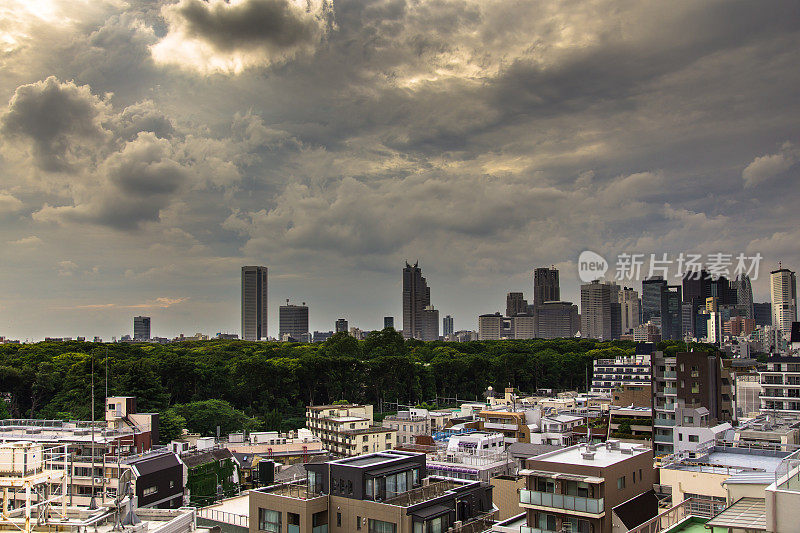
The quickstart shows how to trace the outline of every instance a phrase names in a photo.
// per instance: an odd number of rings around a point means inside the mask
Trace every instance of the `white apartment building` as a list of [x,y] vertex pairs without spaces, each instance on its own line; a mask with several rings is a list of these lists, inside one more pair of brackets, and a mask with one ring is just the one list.
[[594,367],[591,392],[604,393],[610,393],[618,387],[624,385],[651,385],[651,364],[649,355],[623,356],[613,359],[599,359],[594,361]]
[[348,404],[343,405],[309,406],[306,411],[306,425],[313,435],[320,440],[325,448],[332,453],[343,456],[351,456],[388,450],[394,447],[396,440],[394,429],[373,425],[373,405],[354,405]]
[[767,414],[800,415],[800,357],[773,355],[767,361],[767,371],[759,372],[761,387],[761,412]]

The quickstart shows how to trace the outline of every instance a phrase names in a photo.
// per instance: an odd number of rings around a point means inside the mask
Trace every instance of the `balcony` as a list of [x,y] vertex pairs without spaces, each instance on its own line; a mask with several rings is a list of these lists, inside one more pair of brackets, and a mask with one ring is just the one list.
[[656,442],[663,443],[673,443],[673,436],[671,435],[661,435],[657,434],[653,436],[653,440]]
[[518,429],[518,425],[514,423],[506,423],[488,422],[484,422],[484,429],[491,429],[500,430],[515,431]]
[[523,506],[533,506],[571,511],[593,515],[604,515],[604,502],[603,497],[599,499],[528,490],[520,490],[520,504]]
[[548,530],[532,527],[524,526],[520,526],[520,533],[559,533],[556,531],[552,530]]
[[677,374],[676,371],[666,371],[662,374],[664,378],[673,379],[677,378]]
[[658,417],[654,419],[654,425],[657,426],[674,426],[675,424],[675,419],[671,419],[661,418]]
[[677,395],[677,387],[665,387],[662,392],[666,395]]

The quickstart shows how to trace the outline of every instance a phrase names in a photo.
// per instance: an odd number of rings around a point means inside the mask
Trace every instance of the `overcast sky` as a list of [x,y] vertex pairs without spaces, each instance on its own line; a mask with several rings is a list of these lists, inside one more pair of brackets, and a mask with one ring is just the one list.
[[373,0],[3,0],[0,13],[0,335],[21,338],[131,334],[134,314],[152,315],[154,336],[239,331],[240,266],[251,263],[269,266],[270,335],[277,335],[277,306],[286,298],[310,304],[311,329],[330,330],[339,315],[365,329],[380,328],[384,314],[401,323],[401,271],[406,259],[420,262],[438,310],[454,316],[456,329],[476,327],[478,314],[503,310],[507,291],[522,291],[531,298],[531,269],[555,263],[561,270],[564,299],[578,300],[577,256],[587,248],[609,258],[619,253],[763,253],[760,278],[754,283],[756,301],[768,300],[768,271],[778,264],[800,269],[798,214],[800,158],[800,5],[797,1],[658,1]]

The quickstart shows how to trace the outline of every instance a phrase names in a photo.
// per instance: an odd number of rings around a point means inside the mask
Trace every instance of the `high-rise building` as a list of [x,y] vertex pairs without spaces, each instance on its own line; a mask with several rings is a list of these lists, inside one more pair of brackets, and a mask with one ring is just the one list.
[[452,315],[448,315],[443,318],[443,336],[448,337],[446,336],[453,335],[454,331],[454,321]]
[[146,341],[150,340],[151,336],[151,317],[147,316],[136,316],[134,319],[134,334],[133,339],[139,341]]
[[279,335],[282,341],[286,335],[299,341],[307,337],[309,332],[308,326],[309,320],[309,311],[304,301],[301,306],[290,304],[288,299],[286,305],[280,306],[279,311]]
[[751,281],[748,275],[744,273],[742,273],[731,283],[737,295],[737,303],[745,312],[745,318],[754,318],[753,297]]
[[268,268],[261,266],[243,266],[241,270],[241,306],[242,340],[255,341],[267,337],[267,292]]
[[768,326],[772,325],[772,307],[771,302],[765,302],[761,303],[753,302],[753,316],[755,320],[756,326]]
[[621,308],[621,330],[624,335],[630,332],[641,323],[641,304],[638,292],[632,288],[624,287],[619,293],[619,300]]
[[607,284],[594,281],[592,283],[581,285],[581,337],[608,340],[612,339],[611,287]]
[[405,339],[412,338],[425,341],[437,340],[439,328],[438,323],[438,313],[430,303],[430,289],[417,263],[413,266],[406,262],[406,266],[403,270],[403,335]]
[[571,303],[572,302],[549,301],[536,308],[536,337],[545,339],[564,338],[570,338],[575,336],[580,329],[580,319],[578,311],[578,306]]
[[796,273],[785,268],[781,268],[771,272],[770,281],[770,286],[772,305],[772,325],[778,327],[786,339],[790,335],[791,331],[792,322],[797,321],[796,294]]
[[389,328],[395,329],[394,328],[394,317],[392,316],[385,316],[383,320],[384,328],[384,329]]
[[664,294],[668,283],[660,276],[655,276],[642,281],[642,323],[646,323],[655,317],[660,317],[666,313],[665,305],[666,301]]
[[536,322],[534,316],[524,315],[520,315],[513,317],[504,317],[498,312],[493,314],[479,315],[479,325],[478,340],[529,339],[535,338],[536,334]]
[[506,316],[512,317],[521,314],[528,314],[528,303],[524,298],[522,292],[507,292],[506,309]]
[[544,268],[536,268],[534,272],[533,305],[538,306],[548,301],[560,301],[559,271],[554,267]]
[[349,326],[348,321],[344,318],[338,318],[335,323],[335,333],[349,333]]
[[683,322],[682,321],[682,287],[679,285],[668,285],[664,293],[665,303],[665,313],[662,317],[662,340],[679,340],[683,338],[682,331]]

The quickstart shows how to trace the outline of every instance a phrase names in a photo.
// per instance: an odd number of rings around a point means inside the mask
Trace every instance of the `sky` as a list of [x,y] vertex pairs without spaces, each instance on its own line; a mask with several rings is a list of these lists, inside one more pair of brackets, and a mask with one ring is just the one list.
[[561,270],[562,299],[579,301],[578,255],[588,249],[610,260],[621,253],[761,253],[760,275],[753,283],[756,302],[769,300],[768,272],[779,264],[800,269],[800,187],[800,5],[795,1],[429,0],[4,0],[0,6],[0,336],[30,340],[51,336],[119,336],[132,333],[133,315],[152,315],[154,336],[240,330],[240,266],[269,266],[270,335],[277,335],[277,307],[286,299],[309,304],[311,330],[330,330],[339,316],[364,329],[380,328],[385,315],[401,316],[401,272],[405,261],[419,261],[441,315],[453,314],[456,329],[476,328],[478,314],[504,310],[506,292],[521,291],[531,299],[533,268],[554,264]]

